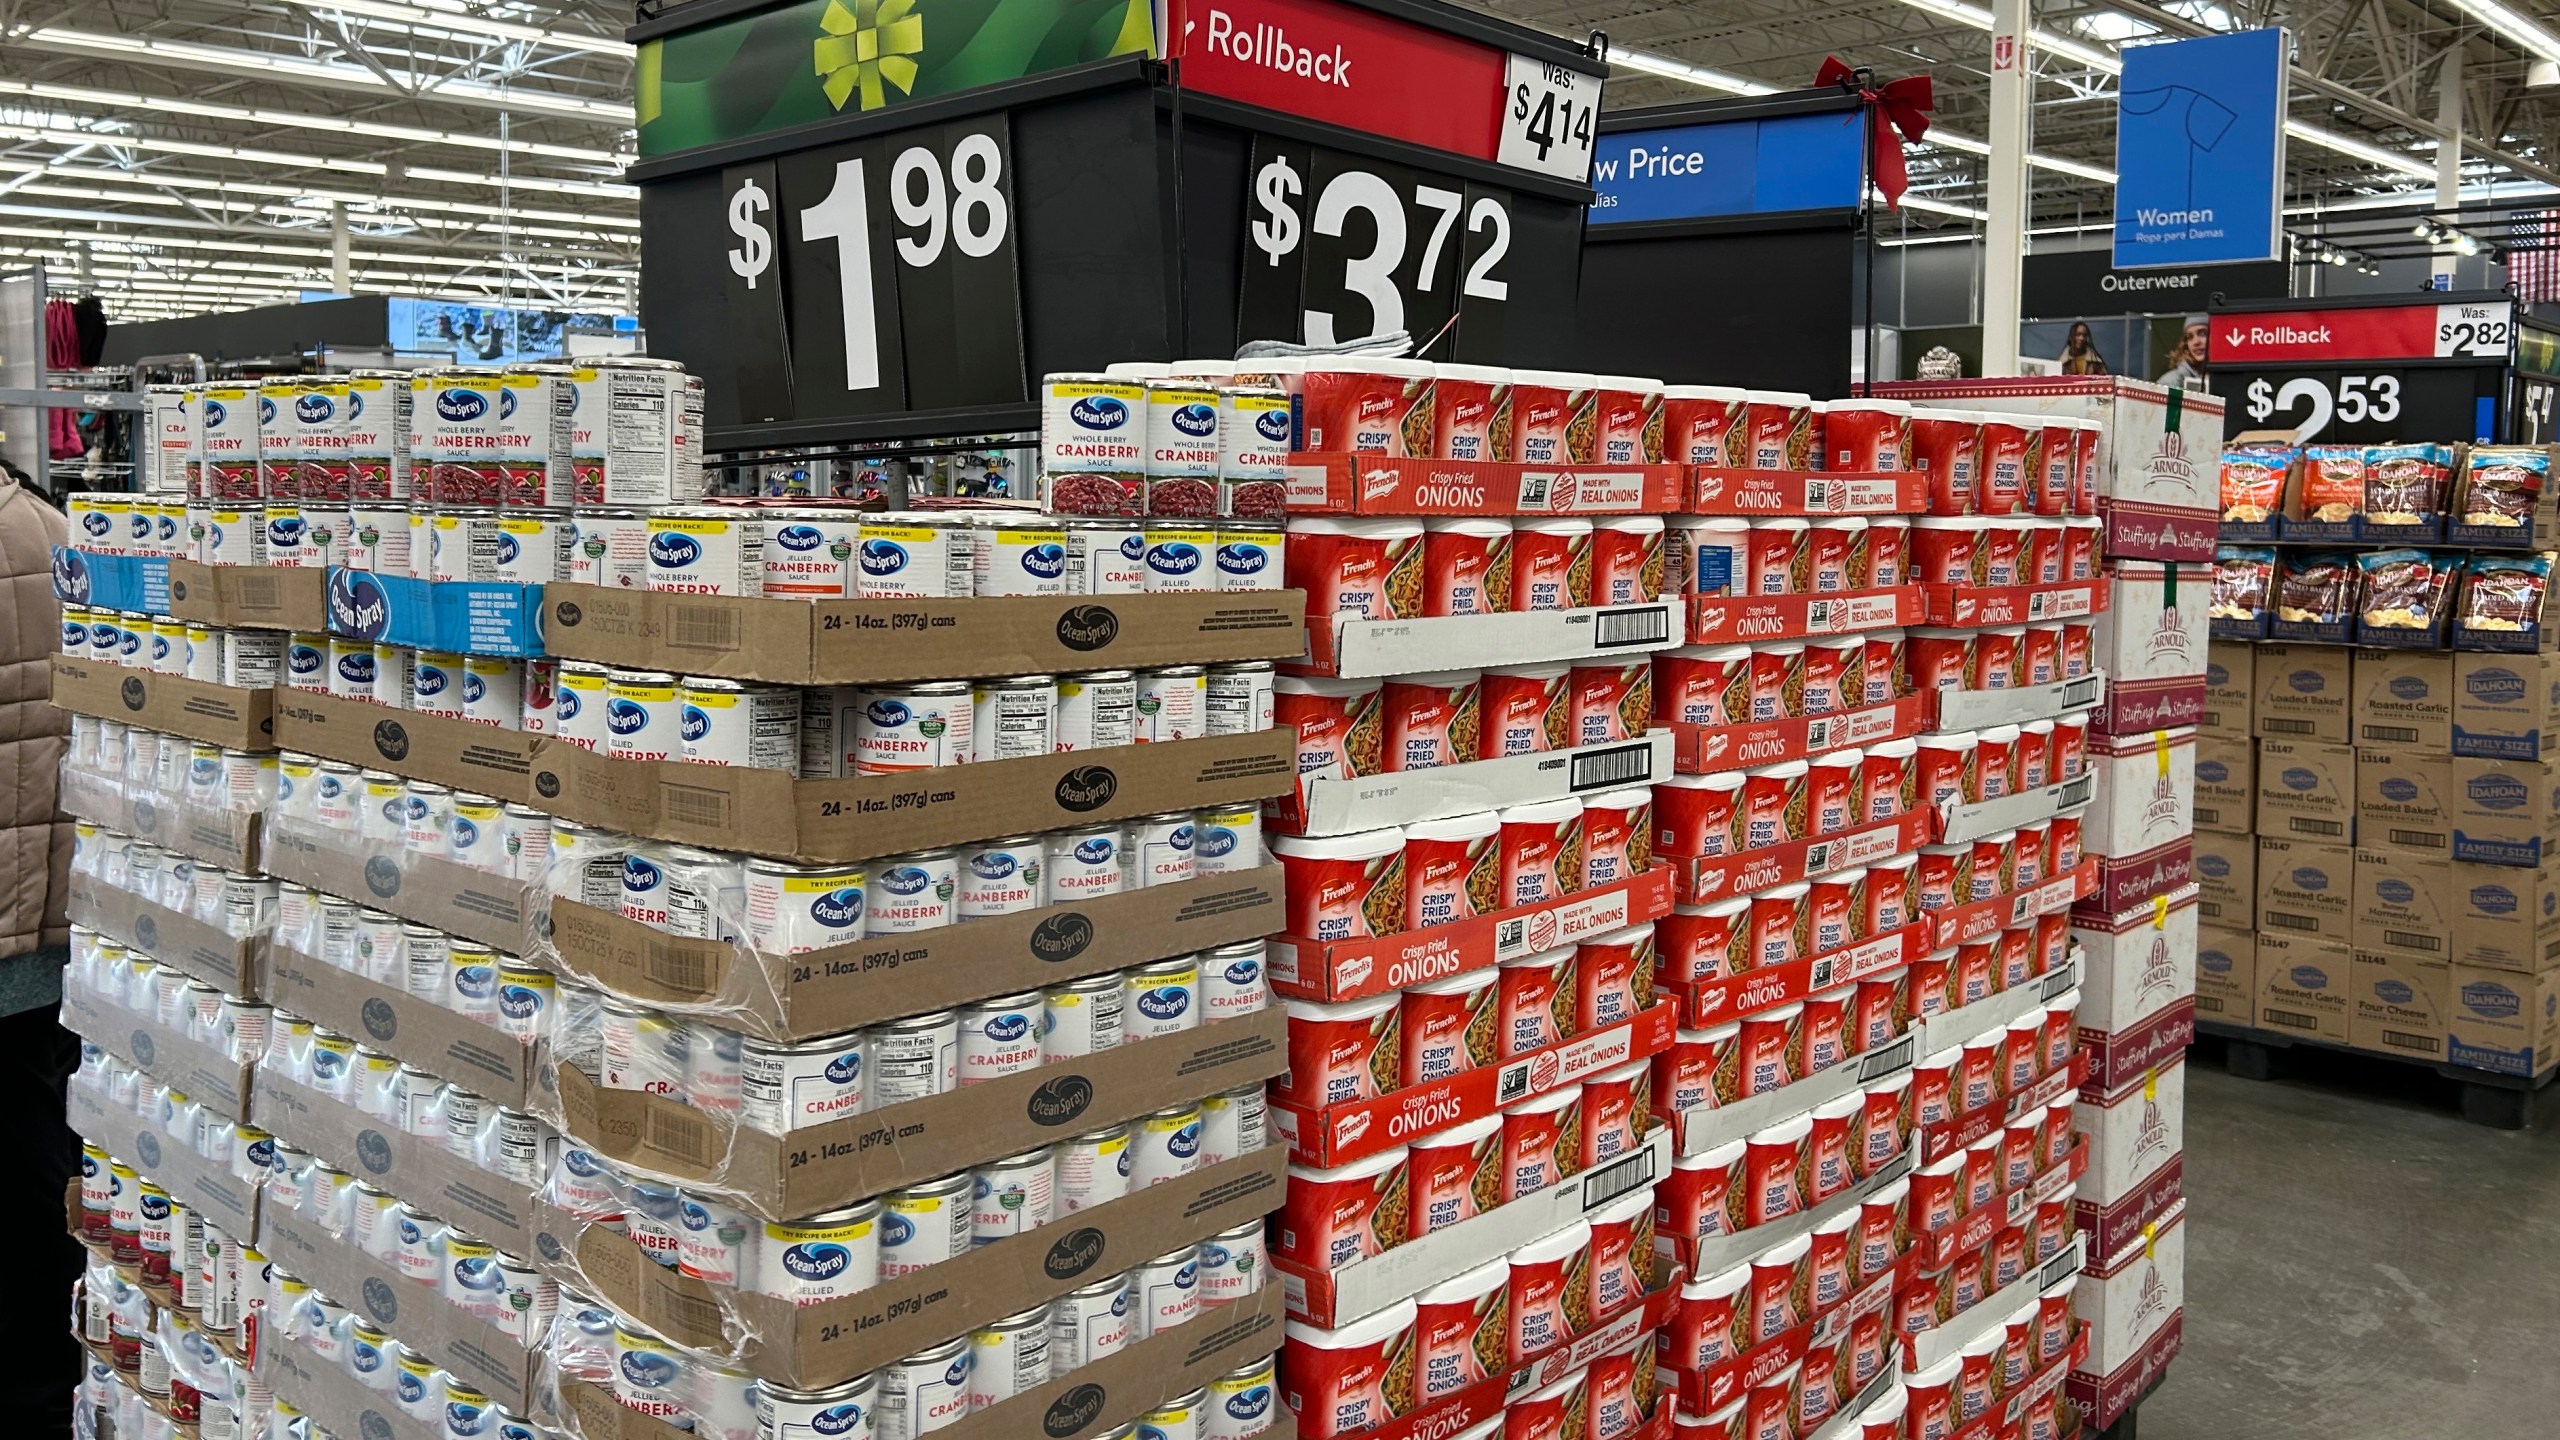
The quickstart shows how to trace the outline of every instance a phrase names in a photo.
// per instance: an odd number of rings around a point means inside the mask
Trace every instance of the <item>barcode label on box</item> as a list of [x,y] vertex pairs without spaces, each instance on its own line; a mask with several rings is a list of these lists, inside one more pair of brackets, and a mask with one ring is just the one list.
[[668,605],[665,610],[665,643],[671,647],[733,653],[741,646],[741,626],[736,612],[720,607],[688,605]]
[[1586,1211],[1595,1209],[1637,1189],[1652,1186],[1656,1179],[1653,1149],[1646,1148],[1615,1163],[1606,1166],[1585,1177],[1583,1206]]
[[2305,735],[2314,733],[2318,722],[2277,717],[2261,717],[2259,722],[2263,731],[2270,734]]
[[649,1149],[678,1158],[695,1165],[708,1166],[722,1157],[721,1132],[705,1120],[677,1106],[660,1105],[651,1107],[645,1114],[644,1143]]
[[675,948],[662,943],[652,943],[644,959],[643,974],[650,982],[675,990],[696,994],[706,993],[712,983],[706,956],[698,951]]
[[2336,837],[2344,834],[2346,827],[2344,822],[2320,820],[2298,817],[2290,817],[2287,822],[2295,833],[2323,837]]
[[665,817],[668,821],[712,827],[728,827],[731,818],[730,797],[722,791],[673,783],[661,783],[660,802]]
[[2423,1033],[2401,1032],[2386,1029],[2380,1034],[2385,1046],[2435,1055],[2441,1048],[2441,1042],[2436,1038]]
[[1644,645],[1661,645],[1669,640],[1670,610],[1660,606],[1646,606],[1620,610],[1607,610],[1598,614],[1594,645],[1599,650]]
[[2318,1029],[2316,1017],[2298,1012],[2267,1008],[2261,1008],[2258,1013],[2261,1021],[2268,1025],[2303,1030],[2314,1030]]
[[2261,914],[2261,922],[2271,928],[2315,933],[2320,927],[2316,918],[2290,915],[2265,909]]
[[2404,949],[2434,953],[2442,950],[2445,942],[2440,936],[2424,932],[2408,932],[2386,929],[2384,933],[2385,943]]
[[2367,741],[2400,744],[2416,743],[2419,732],[2413,727],[2367,724],[2362,727],[2362,738]]
[[2432,849],[2444,849],[2448,842],[2448,837],[2440,832],[2392,829],[2387,832],[2392,845]]
[[1578,751],[1573,756],[1570,787],[1575,792],[1649,781],[1652,777],[1651,762],[1652,750],[1649,742],[1640,741],[1607,749]]

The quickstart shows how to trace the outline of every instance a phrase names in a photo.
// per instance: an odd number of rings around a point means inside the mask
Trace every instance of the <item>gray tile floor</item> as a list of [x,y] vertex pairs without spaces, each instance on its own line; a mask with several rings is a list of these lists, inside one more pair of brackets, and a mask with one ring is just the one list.
[[2560,1086],[2542,1092],[2543,1120],[2528,1133],[2490,1131],[2460,1119],[2447,1086],[2422,1072],[2299,1053],[2267,1083],[2236,1079],[2223,1068],[2220,1045],[2206,1040],[2190,1058],[2185,1168],[2190,1218],[2184,1350],[2138,1417],[2139,1440],[2396,1440],[2416,1436],[2490,1440],[2560,1435]]

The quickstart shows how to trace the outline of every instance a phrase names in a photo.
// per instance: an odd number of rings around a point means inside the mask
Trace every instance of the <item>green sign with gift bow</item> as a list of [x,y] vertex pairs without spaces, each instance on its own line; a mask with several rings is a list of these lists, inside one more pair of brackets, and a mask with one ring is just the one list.
[[644,40],[639,47],[636,82],[639,152],[644,158],[1005,82],[1114,56],[1155,53],[1150,0],[790,0],[779,6]]

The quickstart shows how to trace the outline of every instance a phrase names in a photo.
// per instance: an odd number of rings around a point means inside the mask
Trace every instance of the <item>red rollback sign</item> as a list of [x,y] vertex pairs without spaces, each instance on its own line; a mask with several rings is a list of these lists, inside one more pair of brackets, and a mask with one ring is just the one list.
[[2408,359],[2503,358],[2511,338],[2512,306],[2504,302],[2460,302],[2227,313],[2212,317],[2209,346],[2210,361],[2217,366],[2286,361],[2321,362]]
[[1331,0],[1169,0],[1166,45],[1183,86],[1271,110],[1483,160],[1497,159],[1499,122],[1506,88],[1506,52]]

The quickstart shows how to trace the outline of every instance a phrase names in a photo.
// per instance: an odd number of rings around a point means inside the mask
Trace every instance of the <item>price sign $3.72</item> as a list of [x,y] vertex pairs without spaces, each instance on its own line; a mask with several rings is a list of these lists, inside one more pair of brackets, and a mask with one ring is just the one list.
[[[1008,138],[1001,117],[872,137],[723,172],[731,319],[745,327],[735,340],[742,348],[763,344],[762,322],[776,327],[768,354],[788,352],[798,414],[860,413],[963,402],[952,391],[999,390],[982,398],[1020,398],[1019,307]],[[989,368],[950,341],[954,326],[1012,339],[1013,363]]]
[[1239,305],[1243,339],[1276,338],[1326,345],[1404,328],[1419,344],[1430,339],[1454,312],[1485,317],[1487,330],[1499,328],[1493,312],[1510,297],[1505,265],[1512,242],[1512,199],[1506,191],[1312,147],[1258,139],[1250,179]]

